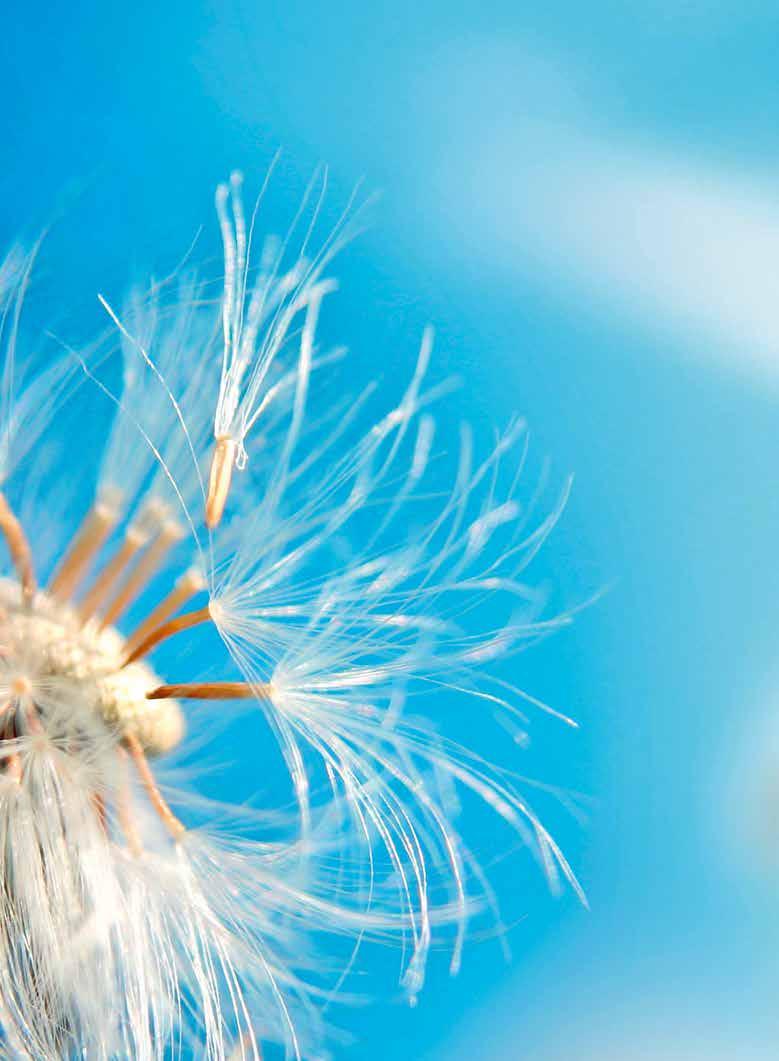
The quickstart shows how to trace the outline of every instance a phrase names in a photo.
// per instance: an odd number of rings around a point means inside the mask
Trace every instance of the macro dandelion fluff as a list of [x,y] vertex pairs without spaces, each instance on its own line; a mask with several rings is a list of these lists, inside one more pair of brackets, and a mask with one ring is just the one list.
[[[186,264],[165,280],[135,289],[116,307],[101,295],[110,329],[85,351],[60,345],[45,360],[35,355],[19,325],[35,256],[13,247],[0,267],[0,338],[3,354],[0,526],[9,557],[0,592],[0,1022],[5,1055],[31,1058],[325,1057],[333,1035],[326,1014],[370,941],[400,943],[400,984],[409,1001],[417,1000],[433,941],[446,942],[456,972],[470,925],[497,918],[490,882],[458,820],[464,799],[486,803],[541,866],[554,886],[565,880],[581,896],[575,876],[533,804],[543,787],[489,761],[445,732],[452,699],[462,700],[476,721],[496,711],[524,727],[529,711],[552,711],[500,675],[493,664],[571,621],[568,614],[548,616],[526,570],[562,512],[566,489],[551,507],[520,490],[528,440],[523,421],[511,422],[481,457],[467,426],[441,446],[435,418],[452,382],[429,383],[433,333],[426,331],[409,382],[324,401],[330,368],[345,351],[320,347],[317,325],[322,301],[336,285],[324,272],[350,232],[348,210],[323,240],[316,236],[326,182],[317,175],[285,239],[267,238],[254,261],[258,211],[246,220],[238,174],[218,188],[216,202],[225,262],[222,293]],[[255,723],[278,742],[295,799],[279,806],[215,802],[199,790],[197,765],[218,709],[249,728],[240,748],[262,782],[264,749],[257,741]],[[95,470],[94,499],[79,513],[72,433],[59,424],[108,397],[115,415]],[[207,630],[221,650],[220,670],[186,648]],[[121,387],[110,375],[118,355]]]
[[262,415],[273,391],[268,382],[272,367],[295,339],[293,326],[298,318],[303,317],[299,340],[300,347],[311,346],[322,299],[336,287],[334,279],[321,276],[346,236],[341,222],[310,261],[306,257],[326,189],[326,174],[319,181],[319,194],[307,226],[298,257],[289,269],[283,267],[288,244],[304,221],[309,198],[316,192],[318,174],[311,182],[285,241],[266,240],[257,276],[250,285],[250,247],[261,193],[248,229],[241,196],[242,174],[232,173],[229,183],[217,186],[216,205],[224,248],[225,270],[224,293],[221,310],[223,337],[222,367],[214,418],[215,446],[211,464],[205,523],[214,528],[220,522],[230,485],[233,465],[243,469],[247,461],[245,438]]

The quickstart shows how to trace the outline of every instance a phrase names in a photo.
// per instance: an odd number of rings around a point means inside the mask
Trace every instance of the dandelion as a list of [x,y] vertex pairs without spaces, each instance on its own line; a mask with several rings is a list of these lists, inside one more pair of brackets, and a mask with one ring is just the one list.
[[[529,436],[523,421],[512,422],[480,460],[470,431],[461,429],[453,462],[440,444],[435,415],[452,382],[428,384],[433,332],[425,332],[412,378],[396,393],[372,385],[342,401],[323,400],[331,367],[344,353],[319,347],[319,307],[335,283],[322,275],[347,232],[345,216],[316,253],[308,254],[326,183],[313,184],[285,241],[266,240],[255,266],[251,249],[257,209],[247,225],[236,175],[216,193],[226,268],[220,297],[188,267],[132,293],[117,310],[101,295],[112,328],[85,352],[64,347],[42,367],[21,346],[20,320],[34,256],[13,249],[0,267],[0,339],[3,348],[0,525],[10,563],[0,583],[0,1025],[3,1051],[14,1057],[259,1059],[269,1047],[289,1058],[323,1058],[332,1034],[326,1014],[370,941],[401,943],[401,990],[416,1002],[435,937],[449,940],[451,971],[458,969],[470,925],[496,914],[496,897],[459,821],[462,801],[486,803],[543,868],[553,886],[565,880],[581,896],[574,874],[534,805],[547,790],[446,734],[448,715],[462,702],[478,727],[494,712],[523,732],[531,711],[555,712],[502,677],[495,663],[571,621],[569,614],[546,616],[544,595],[528,581],[527,568],[563,510],[566,490],[550,510],[520,490]],[[294,800],[217,802],[201,789],[207,760],[228,722],[240,727],[242,752],[261,790],[271,752],[263,732],[278,741]],[[87,464],[66,421],[103,396],[116,410],[102,453],[95,457],[95,497],[81,513],[82,486],[72,471]],[[119,354],[122,388],[103,370]],[[232,481],[252,453],[252,473]],[[294,265],[283,264],[298,234]]]

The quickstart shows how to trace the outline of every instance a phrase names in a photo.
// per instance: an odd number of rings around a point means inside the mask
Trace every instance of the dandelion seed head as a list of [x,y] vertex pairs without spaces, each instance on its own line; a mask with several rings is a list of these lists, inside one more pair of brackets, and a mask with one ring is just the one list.
[[[19,320],[34,256],[14,249],[0,264],[0,529],[8,560],[0,572],[0,1051],[15,1056],[259,1061],[264,1043],[280,1043],[286,1059],[324,1057],[328,1006],[342,997],[365,945],[399,943],[398,983],[410,1006],[418,1004],[435,944],[448,944],[450,972],[459,970],[472,925],[501,924],[496,897],[464,829],[466,807],[480,803],[557,886],[564,880],[583,898],[577,879],[535,804],[556,792],[479,752],[479,737],[493,715],[515,753],[527,742],[532,710],[564,718],[506,678],[498,667],[571,619],[567,612],[545,616],[546,597],[525,574],[562,512],[567,486],[549,508],[521,483],[528,444],[524,421],[512,421],[482,457],[467,425],[453,448],[437,411],[454,382],[432,380],[433,331],[425,329],[410,376],[332,398],[325,387],[345,348],[323,349],[318,338],[321,305],[338,286],[328,267],[351,234],[351,201],[332,231],[317,235],[328,177],[319,170],[284,236],[260,236],[263,188],[252,211],[245,210],[239,172],[217,187],[215,202],[224,258],[223,276],[204,280],[188,261],[116,301],[99,295],[110,328],[84,350],[67,347],[35,371],[21,355]],[[249,804],[235,792],[219,803],[200,793],[206,774],[218,768],[227,722],[240,734],[224,758],[239,754],[258,790]],[[65,425],[63,409],[81,416],[97,396],[115,410],[102,452],[83,453]],[[266,755],[283,768],[284,805],[266,796]],[[466,744],[450,736],[447,723],[463,707],[474,717]],[[85,506],[81,479],[96,486]]]

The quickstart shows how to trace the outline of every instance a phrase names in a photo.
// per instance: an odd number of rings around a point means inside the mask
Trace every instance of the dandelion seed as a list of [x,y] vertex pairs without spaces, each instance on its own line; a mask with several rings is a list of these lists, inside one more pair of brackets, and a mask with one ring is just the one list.
[[[569,622],[570,614],[543,616],[544,595],[526,581],[526,569],[560,516],[566,493],[546,514],[518,490],[528,444],[524,423],[512,423],[480,462],[469,430],[462,429],[455,466],[442,462],[435,413],[450,383],[427,384],[434,337],[426,331],[409,383],[370,419],[371,404],[390,390],[371,386],[340,403],[320,402],[321,387],[340,351],[318,351],[315,338],[320,304],[334,284],[322,274],[345,236],[344,218],[315,254],[309,251],[325,188],[323,174],[312,183],[285,243],[267,242],[255,270],[250,263],[254,216],[247,226],[236,175],[216,195],[226,265],[221,301],[190,268],[133,292],[117,311],[102,297],[113,330],[86,353],[67,349],[37,372],[21,353],[20,317],[33,257],[13,250],[0,265],[0,340],[3,352],[0,469],[0,529],[10,562],[0,576],[0,1052],[22,1057],[259,1059],[266,1045],[280,1044],[286,1058],[320,1057],[328,1032],[324,1016],[370,941],[402,944],[401,984],[410,1003],[417,1002],[434,939],[448,939],[452,973],[459,968],[469,927],[497,906],[478,857],[459,830],[460,803],[473,797],[505,822],[555,883],[565,881],[582,894],[570,867],[532,802],[543,789],[456,741],[445,732],[450,704],[461,698],[482,727],[485,712],[497,712],[515,753],[528,731],[530,710],[551,710],[492,670],[495,663]],[[241,750],[253,764],[268,751],[251,735],[264,718],[281,749],[295,798],[293,809],[217,804],[195,791],[205,750],[220,744],[220,718],[249,727]],[[117,407],[102,455],[75,460],[59,415],[103,395]],[[122,392],[115,395],[102,364],[117,348],[122,361]],[[245,465],[250,431],[257,463],[235,490],[231,470]],[[216,674],[200,644],[210,637],[223,653]],[[56,508],[68,530],[47,544]],[[95,496],[83,505],[83,484],[94,471]],[[223,346],[221,373],[213,355],[220,330]],[[77,366],[96,387],[76,388]],[[292,265],[284,261],[294,241],[299,253]]]
[[[245,439],[272,399],[271,373],[278,360],[296,343],[300,350],[312,349],[321,302],[337,285],[322,274],[343,242],[346,213],[322,247],[309,259],[308,252],[327,186],[326,172],[314,176],[284,242],[269,238],[265,243],[257,274],[252,280],[250,273],[251,242],[256,216],[265,187],[261,192],[248,228],[241,196],[242,174],[232,173],[229,184],[219,184],[216,195],[216,207],[223,241],[225,265],[224,296],[222,306],[223,338],[222,369],[214,420],[215,445],[211,464],[206,505],[206,524],[213,529],[220,523],[231,484],[233,467],[244,468],[247,458]],[[289,266],[285,261],[289,244],[305,225],[297,259]],[[311,197],[315,200],[307,224],[305,218]],[[299,317],[303,318],[299,334],[292,328]]]

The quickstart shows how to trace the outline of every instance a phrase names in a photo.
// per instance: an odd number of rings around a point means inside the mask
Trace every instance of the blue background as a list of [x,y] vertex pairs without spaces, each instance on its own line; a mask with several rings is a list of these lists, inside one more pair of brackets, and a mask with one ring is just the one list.
[[779,307],[773,305],[779,267],[779,92],[775,69],[779,17],[771,4],[728,0],[501,4],[254,4],[241,2],[109,5],[73,2],[4,10],[0,38],[0,231],[4,243],[58,218],[43,259],[54,326],[85,335],[102,323],[94,293],[116,297],[142,270],[174,265],[202,223],[207,254],[219,255],[211,204],[214,184],[237,166],[257,188],[277,146],[285,150],[269,203],[269,221],[286,224],[316,163],[330,163],[333,210],[344,203],[358,177],[383,192],[369,231],[339,261],[342,290],[325,316],[327,333],[347,341],[366,375],[376,365],[409,370],[424,323],[436,324],[439,373],[457,369],[468,381],[451,414],[503,423],[516,410],[530,417],[536,455],[550,454],[556,474],[576,473],[574,496],[538,570],[571,605],[608,584],[610,591],[569,630],[519,660],[516,672],[524,687],[580,720],[578,735],[541,727],[543,776],[593,797],[587,825],[565,829],[566,846],[589,894],[592,912],[550,897],[522,869],[500,864],[497,882],[510,893],[512,965],[493,942],[471,947],[456,981],[437,960],[417,1009],[382,1004],[347,1017],[359,1040],[342,1057],[447,1059],[768,1058],[777,1054],[777,880],[779,744],[776,636],[779,625],[777,422],[779,403]]

